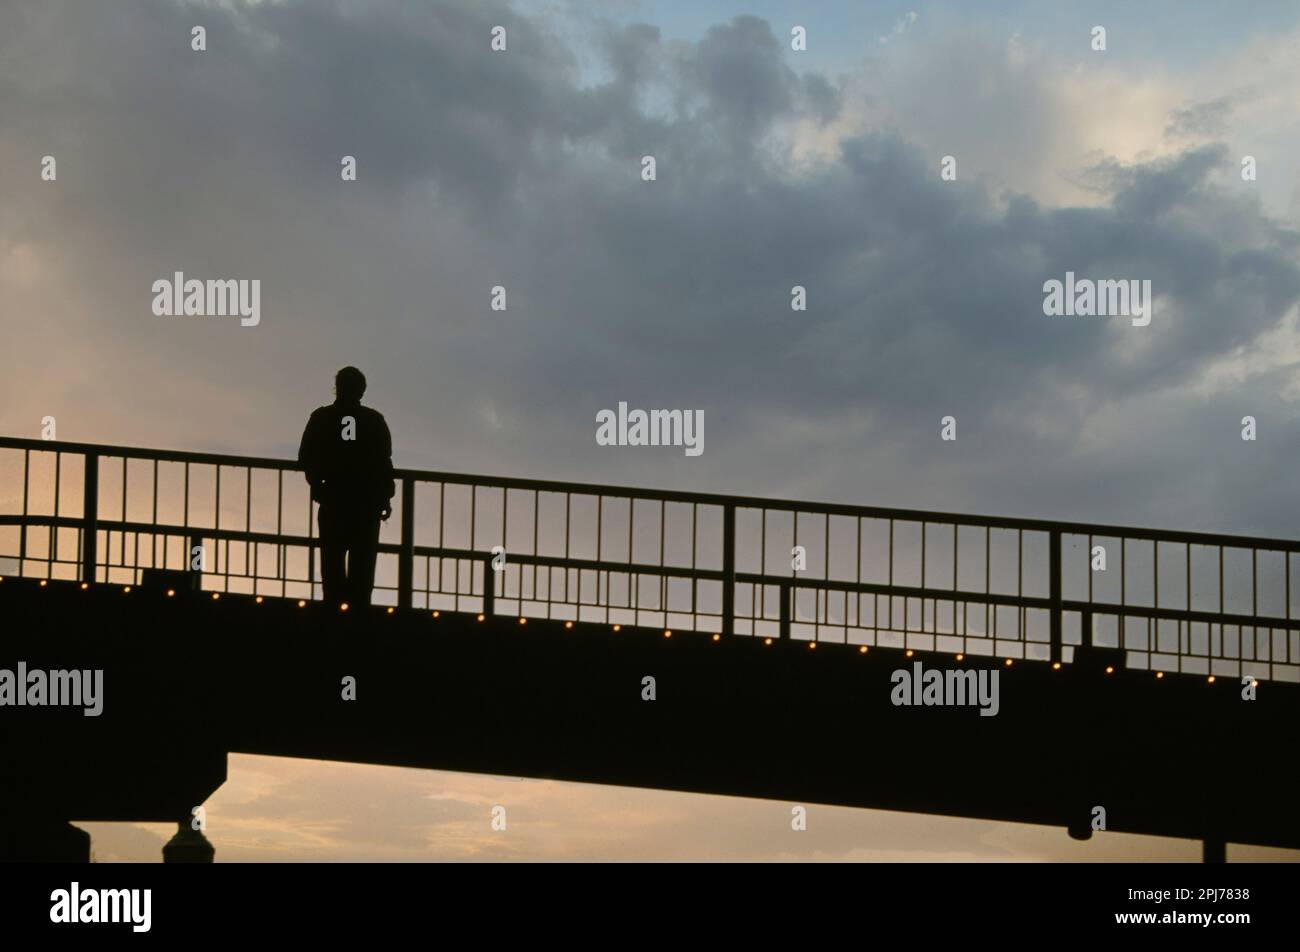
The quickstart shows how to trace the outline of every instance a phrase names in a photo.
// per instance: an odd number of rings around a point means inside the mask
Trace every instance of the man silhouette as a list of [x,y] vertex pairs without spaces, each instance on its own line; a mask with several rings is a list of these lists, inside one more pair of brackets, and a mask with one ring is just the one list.
[[311,487],[311,498],[319,504],[318,521],[322,552],[320,573],[326,602],[362,607],[369,605],[374,581],[380,522],[391,516],[391,500],[395,492],[390,431],[381,413],[360,403],[367,382],[361,371],[351,366],[339,370],[335,379],[335,403],[314,410],[303,434],[297,459]]

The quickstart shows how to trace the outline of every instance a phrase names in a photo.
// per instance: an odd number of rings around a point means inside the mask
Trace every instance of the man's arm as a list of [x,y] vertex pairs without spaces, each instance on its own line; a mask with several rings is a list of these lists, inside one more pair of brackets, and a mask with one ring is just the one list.
[[391,433],[384,418],[380,415],[380,478],[379,483],[381,490],[386,491],[386,499],[382,507],[382,518],[386,519],[391,516],[392,508],[391,502],[396,490],[392,457],[392,444]]
[[319,438],[316,432],[316,416],[314,412],[309,419],[302,436],[298,453],[298,465],[303,470],[306,479],[313,489],[318,485],[321,478],[319,462],[320,458],[319,447]]

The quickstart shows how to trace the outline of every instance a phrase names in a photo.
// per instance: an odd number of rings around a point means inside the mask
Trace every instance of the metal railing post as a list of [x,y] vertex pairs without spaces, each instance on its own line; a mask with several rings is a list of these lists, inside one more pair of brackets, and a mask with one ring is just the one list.
[[491,617],[494,612],[495,590],[495,581],[496,573],[493,566],[493,556],[489,553],[483,560],[483,614],[487,617]]
[[791,602],[794,597],[794,585],[784,582],[780,587],[779,634],[780,639],[787,640],[791,637],[790,632],[792,608]]
[[414,532],[414,481],[409,477],[404,477],[402,481],[401,496],[401,531],[398,573],[398,607],[411,608],[413,604]]
[[735,585],[735,506],[731,502],[724,506],[723,547],[722,634],[731,635],[735,633],[734,589]]
[[1049,577],[1050,619],[1050,661],[1057,662],[1062,660],[1062,625],[1061,534],[1059,530],[1051,530],[1050,535]]
[[82,524],[83,539],[82,552],[83,559],[81,576],[82,581],[93,584],[96,580],[98,517],[98,471],[99,455],[95,453],[86,453],[85,459],[83,509]]

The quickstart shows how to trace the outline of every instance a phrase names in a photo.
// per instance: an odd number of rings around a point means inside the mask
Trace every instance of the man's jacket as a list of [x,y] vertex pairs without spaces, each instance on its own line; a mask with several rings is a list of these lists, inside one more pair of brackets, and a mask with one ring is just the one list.
[[[312,488],[312,498],[327,507],[377,515],[388,506],[395,492],[392,459],[391,435],[383,416],[377,411],[359,404],[342,404],[337,402],[313,411],[303,434],[297,460]],[[344,422],[350,416],[354,422],[349,428]]]

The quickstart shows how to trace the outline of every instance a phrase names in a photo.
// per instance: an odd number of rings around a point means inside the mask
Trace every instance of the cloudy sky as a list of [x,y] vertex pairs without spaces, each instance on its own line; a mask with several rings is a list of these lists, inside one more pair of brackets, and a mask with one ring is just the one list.
[[[18,0],[0,7],[0,433],[33,437],[48,414],[64,439],[289,457],[310,409],[329,400],[334,369],[353,362],[370,376],[369,400],[389,417],[398,465],[908,507],[1292,536],[1300,390],[1300,7],[1293,3],[1059,3],[526,2]],[[765,816],[788,830],[785,805],[234,757],[231,782],[214,798],[214,839],[223,858],[444,856],[881,857],[1049,857],[1141,845],[1141,856],[1194,857],[1194,845],[1114,838],[1074,845],[1060,832],[829,810],[836,835],[793,843],[764,838]],[[1066,275],[1151,280],[1156,300],[1153,322],[1044,316],[1042,283]],[[174,274],[261,280],[261,322],[153,315],[151,284]],[[618,404],[703,410],[706,451],[597,446],[594,414]],[[526,799],[538,822],[507,847],[465,830],[501,787]],[[157,832],[96,830],[102,856],[157,855]],[[888,830],[934,830],[923,852]],[[791,311],[791,286],[807,288],[807,311]],[[957,417],[957,441],[939,439],[943,416]],[[357,181],[341,180],[342,156],[356,156]],[[1243,416],[1257,417],[1258,440],[1241,440]],[[507,288],[508,310],[490,308],[494,285]],[[193,26],[206,28],[207,50],[190,49]],[[939,177],[944,155],[956,158],[956,181]],[[506,27],[507,50],[489,49],[496,25]],[[656,181],[641,180],[644,155],[656,157]],[[56,158],[57,180],[41,180],[43,157]],[[791,49],[793,27],[806,28],[807,50]],[[1106,51],[1092,49],[1093,27],[1106,28]]]

